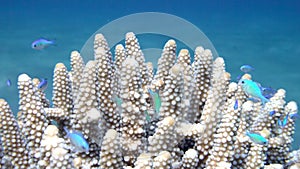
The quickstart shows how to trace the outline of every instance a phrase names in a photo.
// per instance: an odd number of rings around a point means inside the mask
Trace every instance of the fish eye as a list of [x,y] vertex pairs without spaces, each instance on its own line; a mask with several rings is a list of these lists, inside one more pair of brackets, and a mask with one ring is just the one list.
[[35,47],[37,47],[36,43],[34,46]]
[[240,82],[243,84],[246,82],[242,81]]

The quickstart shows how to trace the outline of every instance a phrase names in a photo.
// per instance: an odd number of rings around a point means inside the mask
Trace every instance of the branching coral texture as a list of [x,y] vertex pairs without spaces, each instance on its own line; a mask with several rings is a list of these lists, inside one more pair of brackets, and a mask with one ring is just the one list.
[[[52,107],[48,102],[43,91],[37,88],[38,80],[30,78],[27,74],[21,74],[18,79],[19,99],[19,109],[18,118],[14,117],[5,99],[0,99],[0,121],[1,147],[0,152],[1,168],[36,168],[41,169],[52,168],[57,169],[84,168],[119,169],[123,168],[132,169],[164,169],[173,168],[192,169],[205,168],[209,169],[220,168],[250,169],[263,168],[297,168],[300,164],[300,150],[291,151],[291,147],[295,126],[295,118],[288,118],[286,126],[278,126],[278,120],[282,121],[285,117],[297,112],[297,104],[293,101],[286,103],[285,98],[286,90],[280,89],[264,106],[247,98],[241,87],[236,83],[230,81],[230,75],[225,69],[225,61],[222,57],[213,58],[211,51],[200,46],[195,49],[194,62],[191,61],[190,51],[183,49],[176,55],[176,43],[173,39],[166,42],[155,75],[152,63],[146,63],[144,55],[135,34],[131,32],[126,34],[125,44],[116,45],[114,58],[103,34],[95,35],[94,51],[94,59],[85,64],[79,52],[75,51],[71,53],[71,67],[70,72],[63,63],[58,63],[54,70]],[[68,139],[63,128],[80,132],[90,145],[89,152],[79,152],[74,149],[73,142]],[[268,144],[261,145],[252,141],[245,135],[246,131],[258,133],[268,140]],[[161,104],[151,98],[153,93],[160,97]],[[252,78],[249,74],[242,78]],[[275,115],[270,115],[270,111],[275,111]]]

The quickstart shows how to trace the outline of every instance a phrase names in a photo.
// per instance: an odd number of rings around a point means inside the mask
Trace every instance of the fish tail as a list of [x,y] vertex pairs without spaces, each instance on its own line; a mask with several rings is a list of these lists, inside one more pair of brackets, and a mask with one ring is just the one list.
[[49,40],[50,44],[54,46],[57,46],[57,42],[56,44],[57,40],[55,39],[51,40]]
[[63,128],[66,133],[69,134],[69,131],[65,125]]
[[58,46],[56,42],[57,41],[52,41],[52,45],[54,46]]
[[249,136],[250,134],[251,133],[247,130],[246,129],[245,135]]

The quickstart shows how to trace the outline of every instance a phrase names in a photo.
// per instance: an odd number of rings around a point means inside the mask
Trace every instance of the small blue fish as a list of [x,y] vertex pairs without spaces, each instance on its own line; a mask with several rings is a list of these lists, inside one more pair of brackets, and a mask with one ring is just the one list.
[[260,101],[261,101],[264,106],[266,102],[269,102],[269,100],[263,96],[260,88],[258,84],[258,83],[251,81],[253,80],[245,79],[241,79],[238,84],[242,86],[243,91],[248,95],[255,98],[260,99]]
[[237,110],[238,108],[238,100],[236,98],[234,106],[234,110]]
[[277,122],[277,123],[280,128],[283,128],[283,123],[279,118]]
[[158,92],[154,92],[150,89],[148,89],[149,94],[150,93],[154,106],[155,112],[158,113],[159,113],[159,112],[161,105],[161,100],[159,95]]
[[274,89],[270,87],[261,87],[262,94],[265,98],[269,99],[273,97],[276,93],[277,91]]
[[254,68],[252,66],[248,65],[242,65],[240,68],[241,71],[245,73],[247,73],[254,70]]
[[41,50],[52,45],[56,45],[55,44],[54,40],[48,40],[43,38],[39,38],[41,39],[38,39],[33,42],[32,41],[31,47],[36,50]]
[[269,115],[272,116],[277,112],[274,110],[272,111],[271,112],[270,110]]
[[114,94],[112,100],[115,102],[118,107],[121,107],[123,100],[117,96],[115,95]]
[[70,132],[65,126],[64,129],[67,134],[67,139],[68,137],[71,143],[75,148],[75,151],[78,152],[88,152],[89,150],[89,145],[88,143],[82,134],[83,133],[81,133],[77,131],[72,131]]
[[157,68],[154,68],[153,70],[153,74],[156,75],[157,71]]
[[145,112],[144,112],[146,117],[146,121],[149,122],[151,121],[151,117],[146,109]]
[[243,75],[238,75],[236,78],[237,81],[241,81],[239,80],[241,79]]
[[47,88],[48,82],[47,84],[47,79],[45,78],[46,79],[42,79],[40,83],[38,85],[38,89],[43,91]]
[[278,122],[277,122],[279,127],[282,128],[283,128],[287,125],[289,116],[289,112],[282,121],[279,119],[278,118]]
[[289,117],[294,120],[295,119],[300,118],[300,115],[296,113],[292,113],[294,114],[290,114]]
[[7,86],[10,87],[11,85],[11,80],[9,78],[6,82]]
[[251,141],[257,144],[264,145],[268,144],[268,140],[264,137],[257,133],[253,133],[248,131],[246,131],[246,135],[251,139]]

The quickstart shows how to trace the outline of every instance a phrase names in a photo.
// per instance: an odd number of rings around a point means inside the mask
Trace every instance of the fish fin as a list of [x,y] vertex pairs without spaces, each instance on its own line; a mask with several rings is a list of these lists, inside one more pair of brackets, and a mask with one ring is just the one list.
[[155,93],[151,90],[153,89],[148,88],[148,91],[151,96],[155,95],[153,94]]
[[144,111],[146,118],[147,122],[150,122],[151,121],[151,117],[148,112],[147,110]]
[[51,45],[53,46],[57,46],[55,47],[59,46],[57,44],[57,40],[55,39],[51,40],[49,41],[51,41]]
[[64,130],[67,134],[67,136],[70,132],[65,125],[63,128]]
[[279,127],[282,127],[283,125],[281,120],[279,118],[277,122],[277,123]]
[[269,99],[266,99],[266,98],[262,96],[261,99],[262,105],[264,106],[268,101],[269,103]]
[[250,97],[246,99],[255,103],[259,102],[260,100],[256,98],[252,97]]
[[73,131],[72,133],[76,134],[83,138],[84,138],[84,136],[81,132],[77,131]]
[[257,82],[253,82],[256,83],[257,87],[258,86],[262,93],[263,89],[263,88],[261,84]]

